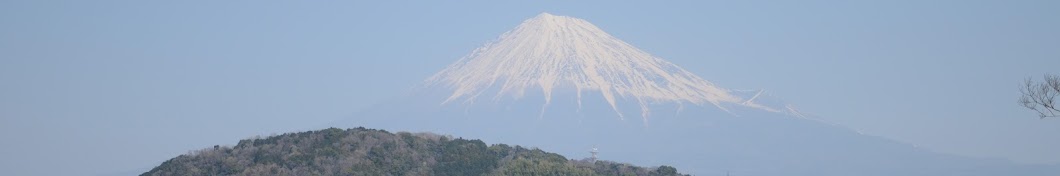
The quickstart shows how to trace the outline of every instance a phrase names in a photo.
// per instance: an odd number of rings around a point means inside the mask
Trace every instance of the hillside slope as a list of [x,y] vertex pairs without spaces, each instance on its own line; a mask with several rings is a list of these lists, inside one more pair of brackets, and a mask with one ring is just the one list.
[[409,133],[405,132],[391,133],[384,130],[367,129],[362,127],[343,130],[335,128],[313,131],[286,134],[264,138],[241,140],[235,147],[217,146],[192,152],[169,160],[141,175],[680,175],[675,168],[667,166],[648,168],[606,161],[570,160],[560,155],[539,150],[501,144],[487,145],[479,140],[470,140],[428,133]]

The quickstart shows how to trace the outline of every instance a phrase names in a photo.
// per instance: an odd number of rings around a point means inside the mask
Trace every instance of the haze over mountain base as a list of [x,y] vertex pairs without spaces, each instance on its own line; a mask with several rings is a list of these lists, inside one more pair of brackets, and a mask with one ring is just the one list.
[[[937,153],[879,137],[864,135],[848,129],[812,120],[751,108],[734,106],[728,112],[712,107],[670,104],[652,104],[654,110],[647,124],[638,119],[621,119],[599,96],[583,95],[580,109],[574,92],[562,92],[555,95],[556,99],[541,114],[542,101],[527,99],[477,102],[469,105],[439,104],[446,94],[428,91],[367,109],[355,117],[335,125],[346,126],[366,126],[390,130],[434,132],[482,139],[488,143],[506,143],[537,147],[573,158],[586,158],[594,146],[599,148],[601,159],[626,161],[639,165],[671,165],[693,175],[711,175],[729,172],[744,175],[861,175],[865,176],[906,175],[912,176],[945,175],[1050,175],[1060,172],[1060,167],[1048,166],[1018,165],[1008,161],[970,158]],[[639,104],[619,100],[619,109],[632,112],[639,111]],[[540,92],[528,92],[528,96],[540,95]]]

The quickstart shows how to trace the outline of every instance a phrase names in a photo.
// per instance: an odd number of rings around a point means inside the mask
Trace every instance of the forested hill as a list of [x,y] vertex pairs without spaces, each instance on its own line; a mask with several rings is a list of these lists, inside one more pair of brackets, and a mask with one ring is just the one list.
[[427,133],[390,132],[363,128],[345,129],[330,128],[324,130],[285,134],[263,138],[241,140],[235,147],[221,146],[199,150],[169,160],[141,175],[374,175],[579,175],[680,175],[675,168],[668,166],[648,168],[606,161],[570,160],[561,155],[540,150],[502,144],[487,145],[479,140],[470,140]]

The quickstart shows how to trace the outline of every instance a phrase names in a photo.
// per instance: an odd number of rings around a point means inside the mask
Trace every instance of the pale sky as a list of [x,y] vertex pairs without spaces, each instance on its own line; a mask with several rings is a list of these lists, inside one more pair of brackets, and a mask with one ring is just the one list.
[[895,1],[873,2],[830,1],[658,2],[631,3],[604,1],[554,1],[539,3],[485,1],[469,2],[268,2],[242,1],[0,1],[0,140],[0,175],[94,175],[143,170],[182,153],[219,144],[231,145],[246,137],[312,129],[350,116],[362,108],[392,98],[504,32],[542,12],[585,19],[618,38],[728,89],[763,89],[831,123],[939,152],[975,157],[1007,159],[1021,163],[1060,164],[1060,119],[1038,119],[1035,113],[1016,104],[1019,83],[1027,77],[1060,72],[1060,1]]

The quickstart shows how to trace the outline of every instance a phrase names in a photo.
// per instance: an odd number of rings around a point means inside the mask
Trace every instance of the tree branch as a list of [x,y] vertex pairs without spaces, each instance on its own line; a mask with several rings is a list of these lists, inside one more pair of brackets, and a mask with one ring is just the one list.
[[1026,79],[1020,90],[1021,96],[1018,102],[1021,106],[1035,111],[1039,113],[1040,118],[1053,117],[1058,117],[1060,114],[1060,109],[1055,104],[1057,95],[1060,95],[1060,76],[1049,74],[1044,75],[1044,82],[1039,83],[1034,81],[1030,78]]

